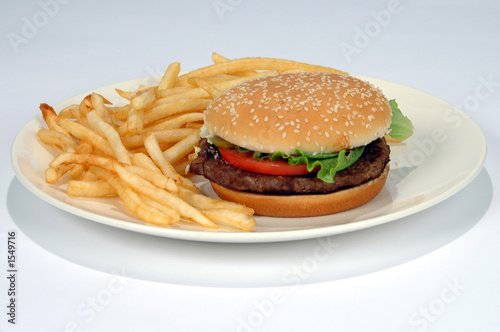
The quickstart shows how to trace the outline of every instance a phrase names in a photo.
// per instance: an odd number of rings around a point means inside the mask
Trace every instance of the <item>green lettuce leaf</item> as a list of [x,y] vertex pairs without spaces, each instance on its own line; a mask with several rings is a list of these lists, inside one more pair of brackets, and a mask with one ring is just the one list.
[[[296,155],[288,155],[281,152],[276,152],[272,154],[253,152],[253,157],[261,160],[267,158],[274,160],[282,159],[288,161],[289,165],[306,164],[308,171],[313,171],[317,166],[321,167],[317,173],[317,177],[323,181],[329,183],[334,183],[334,178],[337,172],[342,170],[350,166],[360,158],[364,150],[364,146],[363,146],[350,150],[343,150],[338,153],[326,154],[312,154],[296,149]],[[239,152],[248,152],[249,150],[238,148]]]
[[394,100],[390,100],[389,102],[392,109],[392,113],[391,124],[389,128],[389,136],[396,140],[403,141],[412,136],[414,128],[411,121],[406,117],[402,113],[398,106],[397,102]]

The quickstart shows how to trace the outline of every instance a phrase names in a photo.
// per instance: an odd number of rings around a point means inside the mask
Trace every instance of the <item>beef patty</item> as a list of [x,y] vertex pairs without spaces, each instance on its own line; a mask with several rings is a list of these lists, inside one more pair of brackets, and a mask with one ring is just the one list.
[[389,160],[390,149],[384,138],[379,138],[366,146],[362,155],[353,165],[335,174],[334,183],[327,183],[317,178],[315,173],[301,176],[281,176],[262,174],[241,169],[227,163],[220,154],[218,148],[210,143],[205,139],[201,139],[199,152],[196,159],[191,162],[189,169],[191,173],[200,175],[224,187],[235,190],[267,194],[279,194],[283,195],[298,194],[322,194],[329,193],[359,185],[380,176]]

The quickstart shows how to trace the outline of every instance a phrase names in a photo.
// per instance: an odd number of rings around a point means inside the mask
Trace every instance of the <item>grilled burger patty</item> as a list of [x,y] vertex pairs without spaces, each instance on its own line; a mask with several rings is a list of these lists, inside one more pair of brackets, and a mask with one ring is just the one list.
[[280,176],[263,174],[247,171],[228,164],[221,156],[217,147],[203,138],[200,142],[200,149],[197,158],[191,162],[189,172],[201,175],[222,186],[233,190],[269,194],[287,195],[296,194],[325,194],[359,185],[380,176],[389,160],[390,149],[384,138],[379,138],[366,146],[362,155],[353,165],[341,171],[337,172],[333,183],[327,183],[317,178],[315,173],[301,176]]

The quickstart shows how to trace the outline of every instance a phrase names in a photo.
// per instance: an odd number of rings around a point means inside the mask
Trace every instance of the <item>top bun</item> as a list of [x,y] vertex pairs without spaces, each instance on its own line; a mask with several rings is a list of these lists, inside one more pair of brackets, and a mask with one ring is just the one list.
[[212,135],[216,135],[233,144],[255,151],[270,153],[281,151],[288,154],[294,154],[297,148],[308,153],[335,153],[345,149],[350,149],[364,145],[388,133],[392,114],[391,108],[387,99],[380,91],[367,82],[348,75],[322,72],[298,72],[265,77],[242,83],[224,92],[209,105],[205,112],[205,130]]

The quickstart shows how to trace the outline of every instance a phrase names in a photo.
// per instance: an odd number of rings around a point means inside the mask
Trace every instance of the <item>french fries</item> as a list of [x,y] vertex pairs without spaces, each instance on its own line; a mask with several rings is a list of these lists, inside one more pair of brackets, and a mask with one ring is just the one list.
[[69,196],[80,197],[101,197],[116,196],[117,194],[114,188],[107,182],[103,180],[86,181],[84,180],[68,180],[67,192]]
[[200,129],[203,124],[203,113],[212,100],[225,91],[240,83],[260,77],[295,71],[325,71],[343,73],[335,69],[287,60],[268,58],[244,58],[232,60],[214,52],[211,65],[180,75],[180,62],[174,62],[168,66],[157,86],[140,86],[133,91],[115,90],[126,104],[114,105],[99,93],[92,93],[81,100],[80,104],[68,105],[57,114],[49,104],[41,104],[40,109],[47,128],[40,129],[37,134],[40,141],[60,151],[45,170],[45,179],[49,184],[67,179],[67,192],[69,196],[106,199],[110,197],[118,197],[128,211],[145,222],[156,226],[169,227],[181,221],[193,222],[205,228],[216,229],[220,223],[245,232],[252,231],[256,224],[253,210],[243,205],[203,195],[186,174],[185,169],[193,157],[200,138]]

